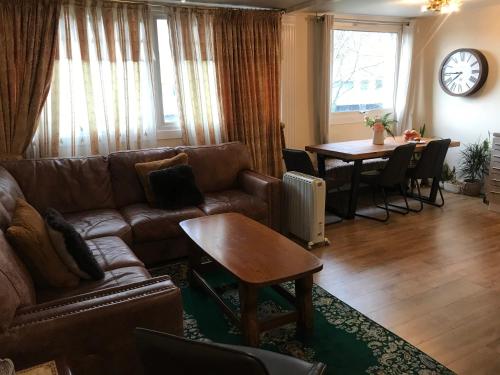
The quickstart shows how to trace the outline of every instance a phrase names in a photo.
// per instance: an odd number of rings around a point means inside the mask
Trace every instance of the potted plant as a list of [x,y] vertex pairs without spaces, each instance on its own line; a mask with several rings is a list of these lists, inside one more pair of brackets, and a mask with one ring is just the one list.
[[374,134],[373,137],[373,144],[380,145],[384,145],[385,135],[385,131],[394,138],[394,135],[392,129],[393,126],[397,121],[393,119],[390,119],[391,113],[387,113],[381,117],[369,117],[367,115],[364,119],[365,125],[373,130]]
[[451,168],[446,161],[443,166],[442,175],[442,185],[444,189],[449,192],[456,193],[461,193],[462,188],[461,183],[457,181],[456,174],[456,167]]
[[461,153],[462,159],[460,163],[460,170],[461,174],[464,178],[464,182],[462,192],[467,195],[473,196],[477,196],[480,194],[484,175],[488,168],[490,149],[489,141],[486,138],[485,140],[466,145],[465,149]]

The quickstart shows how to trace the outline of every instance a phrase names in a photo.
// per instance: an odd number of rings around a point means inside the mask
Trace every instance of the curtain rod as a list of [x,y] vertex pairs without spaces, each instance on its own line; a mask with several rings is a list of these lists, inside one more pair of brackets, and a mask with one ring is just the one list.
[[172,6],[184,8],[194,8],[215,9],[244,10],[251,10],[274,11],[279,11],[283,13],[284,11],[283,9],[275,8],[268,8],[245,6],[239,6],[220,4],[211,4],[196,2],[181,2],[172,0],[168,0],[164,2],[155,1],[127,0],[104,0],[101,2],[106,3],[133,4],[140,5],[148,5],[159,8]]
[[358,19],[340,18],[335,18],[334,16],[334,22],[349,23],[359,24],[376,25],[392,25],[401,26],[399,25],[409,26],[411,22],[407,21],[400,21],[402,22],[395,21],[373,20],[362,20]]

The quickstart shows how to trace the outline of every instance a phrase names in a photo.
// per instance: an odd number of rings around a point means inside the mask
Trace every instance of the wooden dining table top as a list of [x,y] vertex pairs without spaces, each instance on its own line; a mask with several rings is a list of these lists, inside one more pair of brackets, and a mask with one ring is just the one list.
[[[334,158],[345,160],[360,160],[376,158],[389,156],[393,152],[396,147],[407,143],[402,136],[395,137],[386,137],[384,145],[377,145],[373,144],[372,139],[368,139],[342,142],[337,142],[325,144],[306,146],[305,149],[310,152],[319,154]],[[424,149],[429,141],[434,140],[431,138],[423,138],[424,143],[417,143],[415,151],[420,152]],[[460,147],[460,142],[452,140],[449,147]]]
[[251,285],[262,286],[275,284],[289,280],[293,280],[320,271],[323,267],[321,262],[317,257],[286,237],[262,224],[238,213],[227,213],[186,220],[180,223],[181,228],[197,245],[215,261],[241,281]]

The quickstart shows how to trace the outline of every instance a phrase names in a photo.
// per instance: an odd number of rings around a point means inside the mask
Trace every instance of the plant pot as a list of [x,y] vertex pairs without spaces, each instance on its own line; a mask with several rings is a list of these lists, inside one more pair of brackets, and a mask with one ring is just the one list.
[[443,187],[445,191],[457,194],[461,193],[462,189],[462,184],[455,182],[446,181],[444,182],[443,183]]
[[481,191],[481,187],[482,187],[481,181],[477,180],[465,180],[463,184],[462,191],[463,194],[470,196],[479,196]]
[[384,145],[385,137],[385,130],[374,130],[373,133],[373,144],[378,145]]

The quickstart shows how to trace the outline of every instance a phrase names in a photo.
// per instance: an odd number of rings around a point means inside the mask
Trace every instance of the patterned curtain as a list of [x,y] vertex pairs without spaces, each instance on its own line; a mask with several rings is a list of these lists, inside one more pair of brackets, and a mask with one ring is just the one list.
[[34,138],[31,157],[61,157],[106,154],[118,150],[134,149],[154,146],[156,142],[156,112],[153,85],[153,57],[150,24],[150,11],[148,5],[110,3],[95,1],[73,1],[63,4],[59,24],[59,45],[50,92],[41,116],[37,133]]
[[170,34],[170,40],[176,73],[181,125],[184,141],[187,145],[198,145],[219,143],[225,141],[225,135],[221,130],[221,125],[216,73],[214,60],[213,45],[213,13],[209,10],[186,8],[164,8],[167,16]]
[[20,159],[28,146],[36,129],[37,121],[49,91],[57,45],[57,30],[61,4],[55,0],[1,0],[0,5],[0,159]]
[[280,112],[281,16],[279,12],[236,10],[221,10],[214,13],[214,49],[221,105],[221,119],[229,141],[241,141],[247,144],[251,152],[255,169],[262,173],[280,177],[282,173],[282,165],[280,131]]

